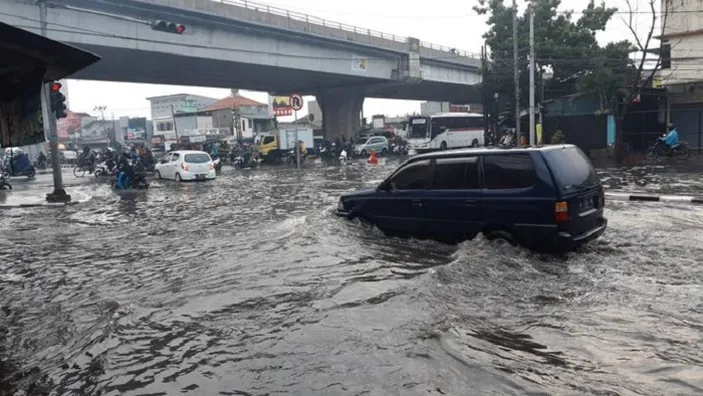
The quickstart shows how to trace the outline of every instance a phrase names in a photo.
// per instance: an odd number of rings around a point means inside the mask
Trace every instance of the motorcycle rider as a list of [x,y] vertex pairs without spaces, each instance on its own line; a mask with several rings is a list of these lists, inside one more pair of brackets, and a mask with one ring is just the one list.
[[117,187],[122,190],[126,188],[130,185],[131,178],[134,176],[134,171],[132,163],[131,153],[124,153],[120,158],[118,167],[119,171],[117,175]]
[[664,137],[660,138],[667,147],[667,153],[671,152],[673,147],[679,144],[679,136],[675,126],[672,122],[669,126],[669,133]]
[[47,160],[47,158],[44,152],[40,152],[40,153],[37,159],[37,163],[40,164],[45,164]]
[[210,155],[213,160],[217,159],[219,156],[219,148],[217,144],[212,144],[211,146]]

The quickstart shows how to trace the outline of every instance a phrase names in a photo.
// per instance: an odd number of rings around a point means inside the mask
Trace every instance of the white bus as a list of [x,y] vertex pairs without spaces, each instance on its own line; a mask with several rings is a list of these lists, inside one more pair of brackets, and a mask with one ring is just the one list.
[[484,130],[483,115],[467,113],[447,113],[434,115],[427,117],[413,117],[409,119],[407,140],[409,148],[419,152],[460,148],[465,147],[476,147],[484,145]]

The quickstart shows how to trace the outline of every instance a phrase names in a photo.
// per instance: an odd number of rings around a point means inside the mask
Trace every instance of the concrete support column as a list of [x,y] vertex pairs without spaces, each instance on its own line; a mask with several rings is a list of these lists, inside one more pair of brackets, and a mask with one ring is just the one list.
[[320,105],[322,112],[322,124],[326,139],[333,141],[338,138],[340,139],[344,138],[349,139],[361,128],[361,115],[364,99],[363,92],[353,89],[337,90],[333,90],[325,91],[317,95],[317,100]]

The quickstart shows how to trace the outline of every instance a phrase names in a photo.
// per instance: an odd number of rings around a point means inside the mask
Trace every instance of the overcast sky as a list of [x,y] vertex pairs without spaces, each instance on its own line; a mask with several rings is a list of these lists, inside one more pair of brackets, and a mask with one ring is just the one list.
[[[334,21],[403,36],[417,37],[423,41],[478,53],[483,42],[482,35],[486,30],[485,18],[476,14],[472,9],[478,0],[389,1],[371,0],[258,0],[258,3],[281,7]],[[150,117],[149,104],[146,97],[185,92],[219,98],[227,96],[231,87],[220,89],[158,85],[115,83],[91,81],[70,80],[68,84],[71,110],[96,114],[94,107],[100,105],[107,106],[106,116],[143,116]],[[367,99],[364,105],[364,114],[386,114],[391,116],[419,110],[420,102],[399,100]],[[608,5],[618,7],[622,13],[617,14],[610,23],[606,32],[599,36],[599,40],[604,43],[632,37],[622,19],[627,16],[625,0],[607,0]],[[638,5],[642,14],[637,14],[635,24],[641,30],[649,29],[649,16],[645,14],[648,0],[631,0],[633,4]],[[588,4],[588,0],[562,0],[562,8],[580,11]],[[242,91],[240,93],[253,99],[265,102],[268,94],[260,92]],[[521,8],[525,2],[519,0]]]

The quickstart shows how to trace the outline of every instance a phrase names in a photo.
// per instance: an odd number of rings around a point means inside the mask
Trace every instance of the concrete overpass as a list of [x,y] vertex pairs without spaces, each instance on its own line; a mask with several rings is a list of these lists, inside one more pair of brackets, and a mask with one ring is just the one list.
[[[295,92],[316,96],[321,104],[326,129],[331,136],[348,135],[360,127],[359,113],[365,97],[372,97],[465,102],[478,100],[479,60],[463,52],[421,42],[413,38],[405,38],[332,22],[302,14],[241,0],[51,0],[0,0],[0,21],[38,33],[43,23],[49,38],[69,43],[99,54],[103,60],[73,76],[81,79],[250,89],[285,94]],[[186,30],[182,36],[153,30],[150,25],[156,19],[185,24]]]

